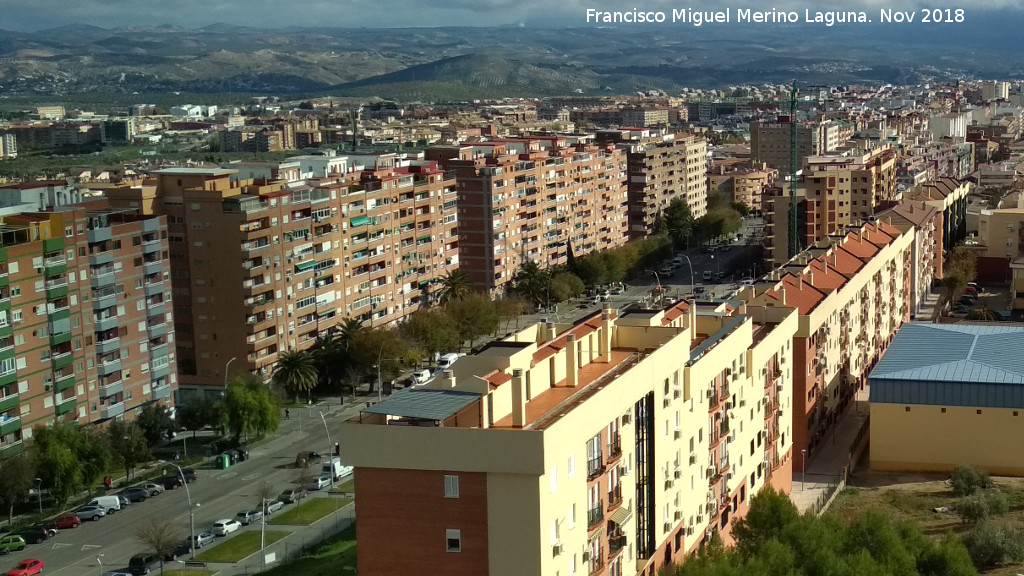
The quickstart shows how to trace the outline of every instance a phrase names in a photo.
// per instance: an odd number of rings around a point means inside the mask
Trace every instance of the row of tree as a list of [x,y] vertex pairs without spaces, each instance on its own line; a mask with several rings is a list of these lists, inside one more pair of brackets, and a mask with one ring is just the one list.
[[674,198],[660,216],[655,232],[668,235],[676,249],[687,247],[692,243],[698,245],[726,236],[734,235],[741,227],[743,218],[749,214],[750,210],[744,203],[738,202],[731,203],[719,193],[709,194],[706,214],[698,218],[694,218],[685,199],[681,198]]

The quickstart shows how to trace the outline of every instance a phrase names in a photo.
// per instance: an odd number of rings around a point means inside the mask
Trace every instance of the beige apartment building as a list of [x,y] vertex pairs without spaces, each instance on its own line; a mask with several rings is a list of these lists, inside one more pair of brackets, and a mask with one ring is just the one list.
[[769,167],[764,162],[753,166],[747,162],[738,165],[734,164],[727,165],[724,163],[716,164],[708,174],[708,194],[718,194],[729,201],[744,204],[753,211],[760,212],[763,206],[762,196],[765,191],[773,187],[778,176],[778,170]]
[[842,413],[866,381],[866,376],[884,351],[895,332],[910,317],[913,268],[911,262],[915,233],[912,227],[900,230],[886,221],[876,221],[833,241],[823,241],[772,272],[769,277],[770,283],[744,289],[739,294],[749,313],[758,308],[796,308],[799,315],[798,328],[793,341],[794,390],[793,399],[794,453],[811,459]]
[[978,221],[978,236],[979,244],[983,251],[979,256],[1004,259],[1011,261],[1024,255],[1024,208],[1008,208],[1006,209],[982,209]]
[[171,402],[177,376],[173,340],[170,282],[166,282],[168,256],[167,231],[163,218],[131,216],[108,208],[103,201],[58,208],[52,212],[29,212],[3,217],[0,226],[0,442],[0,459],[20,452],[35,426],[61,420],[83,424],[133,416],[135,411],[150,402]]
[[[652,575],[687,556],[717,532],[729,541],[733,524],[747,512],[750,498],[768,484],[788,492],[792,473],[792,337],[798,328],[796,311],[782,308],[700,310],[684,301],[665,310],[619,314],[611,308],[573,325],[537,323],[462,359],[424,388],[398,394],[363,410],[340,429],[342,459],[355,467],[358,525],[360,574],[403,575],[429,565],[438,574],[488,576],[533,574]],[[393,536],[402,533],[402,554],[394,554]]]
[[511,282],[524,262],[536,262],[543,268],[567,263],[570,249],[575,257],[623,245],[628,239],[626,172],[625,154],[610,145],[597,145],[586,135],[558,135],[502,139],[456,146],[433,147],[427,150],[427,158],[438,161],[446,173],[454,176],[458,194],[459,257],[461,268],[478,288],[498,294]]
[[624,128],[616,130],[602,130],[597,133],[598,142],[613,144],[625,152],[629,177],[628,184],[628,211],[630,237],[639,238],[654,233],[658,217],[674,199],[681,198],[686,201],[691,212],[695,218],[706,214],[707,199],[706,164],[706,139],[694,135],[641,128]]
[[913,320],[925,304],[934,281],[943,277],[944,257],[942,237],[943,229],[942,212],[924,202],[906,200],[889,209],[876,214],[876,219],[885,221],[904,232],[912,231],[914,235],[911,257],[911,275],[910,316]]
[[[777,122],[754,121],[750,124],[751,158],[756,162],[765,163],[770,167],[776,169],[781,177],[789,177],[791,170],[791,119],[787,116],[781,116]],[[823,155],[836,149],[842,144],[840,137],[840,126],[831,120],[821,121],[799,122],[797,126],[797,164],[798,170],[804,166],[808,157]]]
[[235,170],[178,168],[157,170],[150,185],[106,191],[108,196],[123,206],[168,215],[174,287],[179,304],[176,328],[182,387],[190,390],[219,388],[230,373],[250,372],[269,376],[280,352],[309,347],[318,335],[338,325],[343,318],[354,318],[370,326],[390,325],[433,299],[443,277],[459,266],[455,181],[440,171],[435,162],[401,161],[391,154],[378,157],[372,169],[350,172],[341,177],[291,183],[260,180],[232,182]]

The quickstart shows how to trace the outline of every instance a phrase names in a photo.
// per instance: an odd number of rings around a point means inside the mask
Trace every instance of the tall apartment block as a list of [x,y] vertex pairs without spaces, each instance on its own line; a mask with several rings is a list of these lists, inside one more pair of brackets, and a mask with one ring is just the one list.
[[17,155],[17,140],[15,134],[5,133],[0,134],[0,158],[15,158]]
[[[783,177],[789,176],[791,171],[791,123],[796,120],[786,116],[780,116],[776,122],[755,121],[750,124],[751,150],[751,158],[756,162],[762,162],[779,171],[779,175]],[[831,120],[822,121],[798,122],[797,129],[797,170],[801,169],[809,156],[819,156],[836,149],[840,144],[840,126]]]
[[270,374],[280,352],[309,347],[318,335],[350,317],[374,326],[393,323],[432,299],[441,279],[459,265],[455,181],[440,171],[435,162],[399,162],[392,156],[381,156],[373,168],[349,173],[339,178],[293,182],[255,180],[232,182],[235,170],[172,168],[155,171],[153,185],[105,191],[119,205],[168,215],[174,289],[179,303],[176,328],[178,354],[183,390],[209,390],[221,387],[228,372]]
[[747,163],[727,165],[723,163],[714,166],[708,174],[708,194],[719,194],[730,202],[743,203],[754,212],[760,212],[763,206],[762,197],[765,192],[774,186],[779,171],[762,163],[754,165]]
[[609,145],[597,145],[584,135],[574,136],[533,136],[427,149],[427,158],[439,161],[446,172],[454,175],[458,193],[458,226],[461,268],[478,288],[497,293],[513,280],[521,265],[527,262],[536,262],[542,267],[567,264],[570,249],[575,257],[623,245],[628,238],[625,154]]
[[794,455],[806,450],[806,458],[810,460],[844,410],[851,402],[897,330],[910,317],[913,274],[912,258],[915,235],[914,227],[896,228],[884,220],[864,226],[832,243],[826,241],[800,254],[787,264],[771,273],[770,284],[744,289],[737,296],[745,302],[748,313],[758,308],[795,308],[799,315],[799,326],[793,340],[793,411]]
[[598,141],[613,144],[625,152],[629,174],[628,187],[629,221],[630,235],[635,238],[644,237],[653,233],[659,216],[676,197],[686,201],[692,215],[696,218],[705,215],[707,204],[706,158],[707,148],[705,139],[694,135],[641,128],[624,128],[617,130],[603,130],[598,132]]
[[[667,310],[621,314],[609,309],[573,325],[538,323],[464,358],[425,388],[397,395],[369,407],[342,426],[342,459],[355,466],[354,479],[359,494],[357,536],[368,547],[359,555],[359,572],[383,576],[404,574],[426,565],[445,575],[587,574],[591,575],[654,574],[672,562],[678,562],[717,532],[729,540],[733,523],[747,512],[750,498],[768,484],[787,492],[791,485],[793,336],[797,329],[797,313],[791,309],[760,308],[751,316],[743,308],[700,311],[683,301]],[[402,554],[395,554],[391,541],[394,534],[403,533]]]
[[170,282],[166,282],[168,251],[166,225],[162,218],[130,216],[107,208],[101,201],[44,211],[3,216],[0,231],[0,458],[18,453],[34,426],[60,420],[87,423],[127,417],[149,402],[170,402],[176,383],[176,367],[173,346]]

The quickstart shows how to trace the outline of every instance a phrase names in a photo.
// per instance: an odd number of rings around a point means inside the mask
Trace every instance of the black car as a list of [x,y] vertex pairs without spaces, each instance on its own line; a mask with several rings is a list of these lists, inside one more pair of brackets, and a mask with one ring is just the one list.
[[169,475],[162,478],[158,481],[168,490],[174,489],[185,484],[181,476],[177,474],[173,475]]
[[50,537],[51,533],[45,528],[37,525],[23,530],[17,533],[25,540],[26,543],[32,543],[37,544],[41,543]]
[[136,576],[142,576],[150,573],[151,571],[160,569],[161,565],[161,560],[156,554],[150,553],[142,553],[132,556],[127,567],[130,573]]
[[191,483],[197,480],[198,476],[196,471],[193,469],[183,469],[181,473],[182,473],[185,482]]
[[121,492],[119,495],[125,497],[131,502],[144,502],[149,495],[149,491],[141,487],[136,487],[132,488],[129,488]]
[[187,539],[180,542],[172,552],[164,555],[164,560],[169,562],[181,558],[189,556],[191,552],[190,542]]

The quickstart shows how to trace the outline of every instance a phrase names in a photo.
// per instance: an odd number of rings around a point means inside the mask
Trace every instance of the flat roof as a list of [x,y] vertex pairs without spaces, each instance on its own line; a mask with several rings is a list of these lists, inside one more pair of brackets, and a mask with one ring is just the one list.
[[481,395],[476,393],[447,390],[425,390],[409,389],[396,393],[389,398],[360,411],[366,413],[427,420],[442,421],[453,416],[474,402],[480,399]]
[[229,175],[237,173],[237,170],[217,168],[178,167],[166,168],[153,171],[154,174],[183,175],[207,175],[212,176]]

